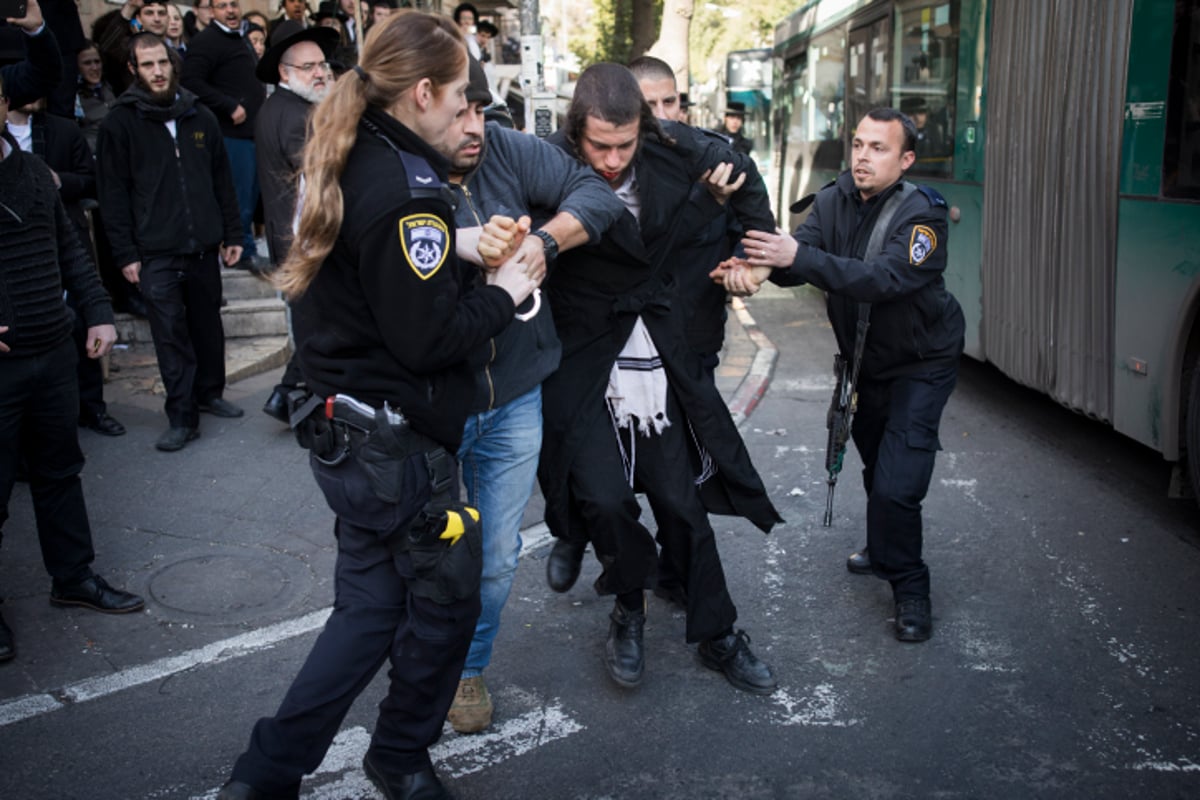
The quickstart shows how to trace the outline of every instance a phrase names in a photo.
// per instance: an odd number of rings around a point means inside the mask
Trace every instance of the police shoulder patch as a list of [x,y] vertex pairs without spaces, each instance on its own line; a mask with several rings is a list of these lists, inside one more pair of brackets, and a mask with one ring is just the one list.
[[450,237],[446,224],[436,215],[425,213],[407,215],[399,220],[399,238],[406,261],[420,279],[427,280],[436,274],[445,261],[448,253]]
[[937,244],[936,234],[932,228],[924,225],[915,225],[912,231],[909,250],[910,263],[914,265],[920,265],[936,250]]

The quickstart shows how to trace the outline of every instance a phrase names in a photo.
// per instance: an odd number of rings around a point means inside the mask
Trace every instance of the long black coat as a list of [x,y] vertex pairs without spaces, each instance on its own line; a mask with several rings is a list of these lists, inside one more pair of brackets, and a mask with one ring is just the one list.
[[291,243],[296,194],[297,176],[301,166],[308,116],[312,108],[311,103],[286,87],[279,86],[263,105],[255,124],[255,136],[258,177],[262,192],[267,239],[271,263],[277,265],[284,261]]
[[[713,264],[679,262],[680,249],[706,221],[723,212],[716,202],[707,207],[688,204],[689,194],[701,174],[722,161],[733,161],[738,171],[749,171],[744,187],[729,200],[746,229],[775,230],[766,189],[752,161],[686,127],[670,124],[663,127],[678,142],[673,147],[647,136],[634,163],[641,201],[640,220],[625,212],[597,244],[571,250],[560,257],[545,284],[563,348],[562,365],[543,385],[544,436],[538,477],[546,503],[546,522],[555,535],[565,535],[569,528],[569,474],[579,458],[579,469],[589,468],[580,446],[584,433],[608,414],[604,398],[610,371],[640,315],[656,345],[687,419],[671,421],[676,425],[690,425],[718,468],[716,475],[701,487],[705,504],[710,512],[742,515],[766,532],[781,519],[770,501],[718,390],[703,374],[698,357],[687,345],[682,311],[675,303],[675,276],[684,269],[712,270]],[[551,140],[570,151],[562,134]]]

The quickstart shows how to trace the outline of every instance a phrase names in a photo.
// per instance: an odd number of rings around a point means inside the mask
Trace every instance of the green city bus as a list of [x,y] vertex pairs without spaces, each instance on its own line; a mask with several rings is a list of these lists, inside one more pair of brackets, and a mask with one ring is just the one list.
[[793,201],[819,188],[845,168],[853,124],[871,107],[885,105],[906,109],[923,130],[910,178],[937,188],[950,205],[949,265],[945,279],[966,312],[966,352],[1080,413],[1095,417],[1185,468],[1192,452],[1191,489],[1200,498],[1200,193],[1200,0],[991,0],[811,0],[777,26],[774,45],[774,197],[780,225],[791,230],[800,220],[787,210]]

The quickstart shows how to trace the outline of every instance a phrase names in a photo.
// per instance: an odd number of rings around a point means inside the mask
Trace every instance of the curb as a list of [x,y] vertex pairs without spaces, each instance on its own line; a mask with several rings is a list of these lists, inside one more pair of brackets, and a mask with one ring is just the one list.
[[744,330],[756,347],[756,353],[749,369],[736,390],[728,405],[731,415],[736,425],[740,428],[755,409],[768,388],[778,356],[778,351],[770,340],[761,330],[741,299],[736,297],[731,300],[731,306]]

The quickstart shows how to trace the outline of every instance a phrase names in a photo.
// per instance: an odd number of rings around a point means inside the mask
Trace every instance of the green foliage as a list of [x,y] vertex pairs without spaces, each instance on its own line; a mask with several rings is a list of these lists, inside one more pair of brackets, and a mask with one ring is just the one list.
[[696,83],[701,83],[717,76],[722,68],[726,55],[732,51],[773,46],[774,28],[787,16],[804,5],[804,0],[757,0],[753,4],[738,0],[707,0],[707,2],[697,2],[691,28],[690,45],[692,80]]
[[627,64],[632,44],[632,0],[593,0],[593,11],[588,24],[568,38],[569,49],[580,59],[581,69],[594,63],[607,61]]

